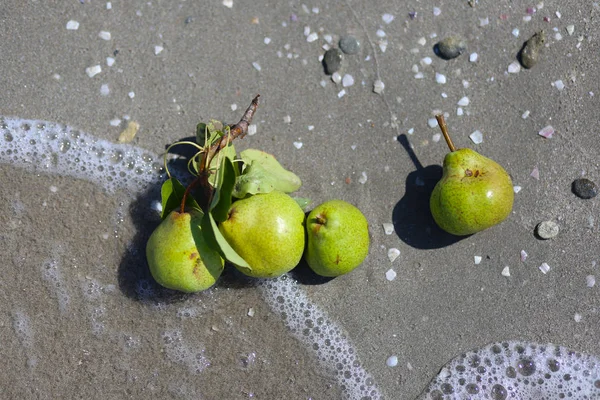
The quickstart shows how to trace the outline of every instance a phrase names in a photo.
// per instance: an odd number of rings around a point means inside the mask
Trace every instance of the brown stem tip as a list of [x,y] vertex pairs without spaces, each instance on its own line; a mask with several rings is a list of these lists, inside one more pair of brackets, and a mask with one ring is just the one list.
[[443,135],[450,150],[452,152],[456,151],[456,148],[453,143],[449,135],[447,126],[443,114],[439,114],[435,116]]

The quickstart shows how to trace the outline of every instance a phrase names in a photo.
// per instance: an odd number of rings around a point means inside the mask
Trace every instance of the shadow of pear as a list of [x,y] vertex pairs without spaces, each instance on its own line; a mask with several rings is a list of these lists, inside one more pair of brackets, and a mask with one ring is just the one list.
[[467,236],[456,236],[442,230],[436,223],[430,211],[430,197],[435,186],[442,176],[443,172],[442,166],[438,165],[423,166],[412,149],[406,135],[402,134],[398,138],[417,169],[407,176],[405,186],[405,193],[401,200],[396,204],[393,210],[392,219],[395,231],[399,238],[409,246],[420,249],[436,249],[451,245],[465,238]]

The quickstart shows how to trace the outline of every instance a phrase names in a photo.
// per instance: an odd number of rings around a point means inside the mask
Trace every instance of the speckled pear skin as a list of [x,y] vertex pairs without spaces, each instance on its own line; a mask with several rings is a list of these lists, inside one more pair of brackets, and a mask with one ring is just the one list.
[[174,210],[165,218],[152,234],[147,242],[146,251],[147,259],[152,277],[163,287],[189,293],[205,290],[213,286],[223,271],[224,262],[217,251],[208,247],[200,230],[201,215],[194,213],[180,213]]
[[297,266],[301,259],[305,245],[304,220],[305,214],[295,200],[283,192],[275,191],[265,194],[258,194],[234,202],[229,211],[228,219],[220,224],[219,229],[223,236],[235,251],[248,263],[252,270],[235,265],[237,269],[248,276],[259,278],[273,278],[288,272]]
[[442,177],[433,190],[430,200],[430,209],[436,223],[444,230],[454,235],[461,236],[469,235],[484,230],[505,220],[511,212],[514,199],[514,192],[512,182],[506,171],[494,161],[470,149],[466,148],[448,153],[444,160]]
[[367,220],[360,210],[350,203],[340,200],[330,200],[320,205],[311,211],[306,221],[307,233],[307,246],[305,254],[305,259],[308,265],[316,274],[327,277],[336,277],[352,271],[362,263],[368,254],[370,241]]

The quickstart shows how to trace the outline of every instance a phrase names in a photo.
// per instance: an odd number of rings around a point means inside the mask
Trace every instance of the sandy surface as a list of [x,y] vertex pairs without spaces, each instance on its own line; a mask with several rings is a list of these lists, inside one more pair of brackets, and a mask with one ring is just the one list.
[[[448,360],[469,349],[508,339],[563,345],[585,353],[600,355],[598,286],[586,287],[586,276],[598,274],[597,199],[582,200],[571,194],[571,182],[582,175],[598,181],[599,9],[597,3],[545,1],[542,8],[527,2],[438,2],[439,16],[427,2],[318,1],[309,3],[234,0],[232,9],[219,2],[114,0],[108,10],[106,1],[39,2],[5,1],[1,7],[0,116],[50,121],[114,143],[130,118],[142,126],[132,145],[157,156],[168,144],[193,134],[197,122],[215,118],[233,124],[258,92],[262,101],[256,117],[257,133],[237,143],[238,149],[257,148],[270,152],[304,180],[299,194],[318,203],[336,197],[356,204],[370,221],[372,247],[364,264],[351,274],[323,283],[301,270],[282,284],[299,292],[282,300],[289,315],[283,320],[274,290],[229,270],[214,289],[196,295],[178,296],[155,290],[145,264],[144,243],[159,219],[151,205],[157,198],[158,179],[144,189],[107,191],[106,178],[97,171],[74,179],[74,151],[57,154],[61,160],[73,160],[73,167],[44,169],[38,143],[22,146],[20,155],[32,162],[11,161],[1,136],[0,249],[3,273],[0,282],[0,354],[5,363],[0,374],[0,398],[83,398],[322,399],[355,398],[362,389],[342,386],[335,369],[357,374],[385,399],[414,399]],[[457,147],[469,146],[503,164],[519,187],[512,215],[501,225],[458,241],[441,234],[427,217],[426,196],[416,178],[431,184],[448,149],[427,121],[437,112],[445,112]],[[348,33],[361,40],[360,53],[346,56],[342,73],[354,76],[355,84],[344,89],[325,75],[319,58],[330,34],[334,43]],[[538,66],[512,74],[506,72],[525,40],[542,28],[549,38]],[[463,35],[469,45],[465,54],[448,62],[433,54],[433,44],[451,34]],[[533,227],[545,219],[559,223],[560,235],[548,241],[536,240]],[[301,327],[306,319],[323,317],[325,334],[304,337]],[[323,361],[324,339],[354,353]],[[399,137],[403,135],[414,148],[414,156],[427,169],[418,171]],[[483,144],[473,144],[468,136],[477,129],[483,133]],[[557,132],[548,140],[537,133],[548,124]],[[376,79],[386,83],[382,95],[372,92]],[[390,264],[388,249],[399,248],[401,256]],[[100,64],[102,72],[90,78],[85,69]],[[466,95],[470,100],[457,117],[457,102]],[[396,233],[386,235],[381,224],[394,222]],[[391,355],[399,357],[397,367],[385,366]],[[77,30],[65,29],[69,20],[80,22]],[[398,276],[389,282],[385,274],[392,267]],[[435,72],[445,75],[447,83],[436,83]],[[318,33],[316,41],[308,42],[306,31]],[[388,25],[381,17],[387,12],[395,17]],[[543,262],[552,268],[545,275],[538,268]],[[524,21],[529,6],[539,9]],[[110,40],[99,38],[100,31],[110,32]],[[469,62],[470,53],[478,53],[477,62]],[[537,167],[540,179],[529,176]],[[500,274],[509,265],[510,277]],[[475,266],[474,255],[484,258]],[[522,263],[521,249],[529,255]]]

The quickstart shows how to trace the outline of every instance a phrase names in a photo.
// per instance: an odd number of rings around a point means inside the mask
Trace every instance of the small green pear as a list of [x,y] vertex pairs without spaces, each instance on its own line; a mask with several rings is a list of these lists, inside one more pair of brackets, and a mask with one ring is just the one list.
[[350,203],[340,200],[330,200],[318,206],[310,212],[306,222],[307,236],[307,246],[305,254],[305,259],[311,269],[320,276],[335,277],[350,272],[362,263],[368,254],[370,239],[369,241],[368,221],[359,209]]
[[304,223],[304,213],[295,200],[283,192],[274,191],[269,193],[255,195],[236,201],[231,205],[227,219],[220,224],[219,230],[230,245],[250,266],[252,270],[235,265],[241,272],[249,276],[259,278],[273,278],[288,272],[297,266],[302,256],[305,244]]
[[167,288],[189,293],[201,291],[209,288],[216,282],[223,270],[224,262],[217,251],[208,246],[201,231],[200,224],[203,215],[195,210],[191,213],[180,213],[173,210],[154,231],[147,242],[146,255],[152,276],[161,285]]
[[454,235],[460,236],[469,235],[488,228],[505,220],[512,211],[514,192],[512,182],[506,171],[496,162],[470,149],[456,149],[449,136],[443,116],[437,115],[437,119],[450,149],[443,162],[443,174],[441,179],[436,185],[431,195],[430,202],[430,207],[433,218],[442,229]]

